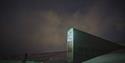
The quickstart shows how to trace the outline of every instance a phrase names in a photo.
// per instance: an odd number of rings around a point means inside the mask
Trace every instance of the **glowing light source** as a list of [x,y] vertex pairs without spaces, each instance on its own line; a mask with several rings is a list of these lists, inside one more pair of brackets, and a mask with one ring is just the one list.
[[73,42],[74,38],[74,31],[73,33],[74,29],[75,28],[70,28],[67,33],[67,39],[68,51],[68,63],[72,63],[73,59],[73,44],[74,40]]
[[67,42],[73,41],[73,28],[71,28],[70,30],[69,28],[67,35],[68,35],[67,38]]

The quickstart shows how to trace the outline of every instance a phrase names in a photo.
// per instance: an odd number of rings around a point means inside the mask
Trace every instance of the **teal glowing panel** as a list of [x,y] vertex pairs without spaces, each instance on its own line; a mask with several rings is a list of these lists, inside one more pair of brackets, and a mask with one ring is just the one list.
[[67,33],[67,42],[68,54],[68,60],[69,58],[68,63],[72,63],[73,59],[73,44],[74,34],[73,36],[74,32],[73,34],[73,28],[70,28]]

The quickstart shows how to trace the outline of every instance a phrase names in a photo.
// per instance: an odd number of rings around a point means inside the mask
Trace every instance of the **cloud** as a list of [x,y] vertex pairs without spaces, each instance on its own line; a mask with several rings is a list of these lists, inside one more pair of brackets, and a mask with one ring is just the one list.
[[[15,45],[17,50],[21,49],[21,51],[23,50],[31,52],[42,52],[53,51],[66,50],[66,34],[67,30],[71,27],[74,27],[88,33],[105,38],[105,39],[117,41],[117,39],[111,38],[113,37],[117,37],[116,30],[120,32],[124,29],[124,22],[119,22],[120,19],[116,19],[119,15],[112,14],[114,15],[109,15],[109,11],[110,11],[108,7],[106,7],[110,5],[111,4],[107,1],[109,0],[97,0],[93,2],[88,1],[86,5],[82,6],[78,5],[78,3],[77,1],[76,7],[80,7],[78,8],[72,8],[76,10],[73,10],[73,12],[71,7],[76,6],[72,5],[70,7],[70,3],[67,3],[68,7],[65,6],[64,3],[60,3],[62,4],[58,6],[56,4],[51,7],[53,8],[48,8],[48,7],[50,3],[48,5],[46,10],[46,7],[43,11],[43,7],[45,6],[42,6],[42,9],[35,9],[34,11],[34,6],[33,9],[33,10],[28,8],[31,8],[33,7],[26,8],[23,9],[22,7],[19,9],[8,11],[8,16],[12,16],[10,18],[10,23],[6,24],[4,24],[5,28],[3,34],[4,32],[4,37],[5,35],[8,36],[3,38],[6,39],[11,37],[11,39],[6,40],[5,44],[6,43],[14,43],[10,46]],[[75,4],[75,2],[71,3],[74,4]],[[109,34],[112,33],[113,33],[113,35]],[[59,9],[54,9],[57,8]],[[59,10],[62,9],[64,10]],[[29,3],[28,5],[30,5]],[[110,37],[111,35],[112,37]],[[40,3],[39,4],[40,6]],[[115,21],[116,20],[118,21]],[[17,41],[14,41],[15,40]],[[21,46],[18,46],[19,45]]]

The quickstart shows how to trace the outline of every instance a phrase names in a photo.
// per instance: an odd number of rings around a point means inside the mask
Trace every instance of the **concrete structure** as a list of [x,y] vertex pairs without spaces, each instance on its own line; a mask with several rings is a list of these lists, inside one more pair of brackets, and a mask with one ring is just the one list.
[[80,63],[82,62],[98,56],[111,52],[115,50],[117,50],[123,48],[124,48],[124,47],[118,44],[116,44],[107,40],[105,40],[101,38],[94,36],[88,33],[77,30],[77,29],[72,28],[68,30],[67,35],[67,40],[68,54],[68,63]]

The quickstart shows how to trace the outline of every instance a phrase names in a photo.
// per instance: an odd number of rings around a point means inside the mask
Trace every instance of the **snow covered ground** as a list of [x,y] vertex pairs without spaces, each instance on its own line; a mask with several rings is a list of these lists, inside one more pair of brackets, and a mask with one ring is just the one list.
[[100,56],[94,58],[87,61],[81,62],[84,63],[125,63],[125,50],[119,50],[121,51],[116,51],[111,53]]

